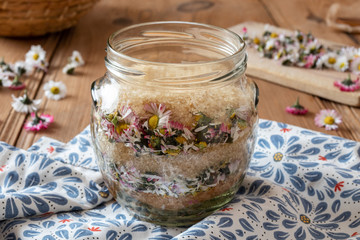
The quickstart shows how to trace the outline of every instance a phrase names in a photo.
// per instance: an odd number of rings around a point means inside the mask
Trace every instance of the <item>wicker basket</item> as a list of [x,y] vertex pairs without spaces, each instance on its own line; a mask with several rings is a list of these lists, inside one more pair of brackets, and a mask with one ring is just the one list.
[[36,36],[43,35],[47,33],[59,31],[73,26],[78,22],[79,18],[85,14],[98,0],[4,0],[0,2],[0,36]]

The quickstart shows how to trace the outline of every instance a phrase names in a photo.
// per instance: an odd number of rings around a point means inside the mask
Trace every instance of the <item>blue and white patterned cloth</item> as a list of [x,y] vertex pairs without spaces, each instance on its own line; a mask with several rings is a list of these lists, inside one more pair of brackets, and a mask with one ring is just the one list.
[[243,184],[233,201],[222,209],[189,228],[168,228],[136,220],[110,197],[98,170],[90,144],[90,138],[88,128],[69,142],[65,144],[49,138],[42,138],[27,151],[15,148],[3,142],[0,143],[0,239],[12,240],[27,239],[47,240],[62,239],[86,239],[127,240],[150,239],[154,240],[185,239],[227,240],[238,239],[360,239],[360,143],[353,141],[271,121],[261,120],[259,124],[258,138],[252,161]]

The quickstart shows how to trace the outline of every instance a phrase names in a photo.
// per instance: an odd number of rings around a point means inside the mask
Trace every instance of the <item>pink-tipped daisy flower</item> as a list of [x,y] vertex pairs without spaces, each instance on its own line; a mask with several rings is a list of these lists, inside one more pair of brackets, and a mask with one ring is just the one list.
[[158,105],[155,103],[151,103],[144,106],[144,110],[150,114],[148,121],[144,124],[147,124],[147,127],[151,129],[151,130],[165,128],[169,128],[169,120],[171,113],[170,109],[166,111],[166,108],[164,104],[160,104]]
[[299,115],[303,115],[307,113],[308,111],[309,110],[303,107],[303,106],[299,104],[299,97],[298,97],[294,105],[286,107],[286,112],[291,113],[289,114]]
[[9,87],[10,89],[17,90],[21,90],[25,88],[26,87],[24,83],[20,81],[18,76],[16,75],[14,79]]
[[351,78],[350,73],[348,77],[348,78],[342,81],[339,80],[334,82],[334,86],[338,87],[341,91],[352,92],[359,89],[360,87],[360,81],[358,76],[357,79],[353,81]]
[[42,114],[39,117],[37,113],[38,112],[32,112],[31,115],[31,120],[25,123],[24,128],[25,130],[30,131],[39,131],[42,129],[47,129],[49,125],[49,124],[53,122],[54,118],[52,115]]
[[342,121],[342,119],[341,117],[335,110],[331,109],[324,109],[326,110],[321,110],[320,113],[317,114],[314,120],[315,121],[315,125],[319,127],[325,127],[326,130],[336,130],[338,127],[338,123],[339,125]]

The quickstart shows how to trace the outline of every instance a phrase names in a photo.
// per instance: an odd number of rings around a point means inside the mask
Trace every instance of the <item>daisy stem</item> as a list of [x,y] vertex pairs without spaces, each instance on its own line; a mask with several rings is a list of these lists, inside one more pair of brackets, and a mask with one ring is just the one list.
[[23,101],[22,100],[23,103],[28,105],[32,103],[32,101],[28,96],[27,91],[25,88],[24,95],[25,97]]
[[345,86],[349,86],[353,84],[353,80],[352,82],[350,72],[348,75],[348,79],[347,77],[343,82],[342,80],[342,84],[347,85]]
[[19,76],[17,75],[15,75],[15,77],[13,81],[12,82],[13,87],[14,86],[18,86],[22,84],[19,80]]
[[303,109],[304,107],[303,106],[299,104],[299,97],[297,97],[297,99],[294,105],[291,106],[294,108],[299,109]]

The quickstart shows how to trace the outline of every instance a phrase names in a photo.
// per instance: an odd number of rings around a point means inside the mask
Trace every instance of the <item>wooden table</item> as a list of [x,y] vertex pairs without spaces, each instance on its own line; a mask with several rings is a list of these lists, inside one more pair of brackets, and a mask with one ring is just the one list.
[[[11,94],[18,96],[23,92],[0,88],[0,140],[21,148],[27,148],[44,135],[64,142],[68,141],[89,124],[91,107],[90,92],[90,84],[105,73],[104,61],[106,42],[109,35],[115,31],[129,25],[142,22],[176,20],[206,23],[226,28],[245,21],[256,21],[271,24],[290,29],[298,29],[305,32],[311,31],[317,37],[359,47],[360,35],[347,34],[329,29],[324,22],[325,13],[333,0],[266,0],[168,0],[101,0],[88,14],[81,19],[77,26],[62,32],[47,35],[42,37],[18,39],[12,38],[0,38],[0,56],[3,56],[8,63],[23,59],[25,54],[33,44],[41,44],[47,52],[47,58],[50,63],[49,71],[45,74],[39,73],[27,78],[26,82],[31,98],[42,99],[41,112],[54,115],[55,121],[48,129],[36,133],[24,131],[23,125],[28,116],[14,111],[11,106]],[[254,78],[260,89],[259,117],[287,123],[355,140],[360,142],[360,109],[339,104],[270,83]],[[325,108],[335,109],[341,113],[343,121],[338,131],[327,131],[314,125],[314,117],[316,113]],[[67,85],[68,93],[66,98],[59,101],[49,100],[44,96],[43,85],[50,80],[62,81]],[[85,66],[78,68],[75,76],[64,75],[61,70],[74,49],[81,52],[86,62]],[[303,105],[309,108],[309,114],[302,116],[296,116],[285,113],[285,107],[292,104],[298,95]]]

